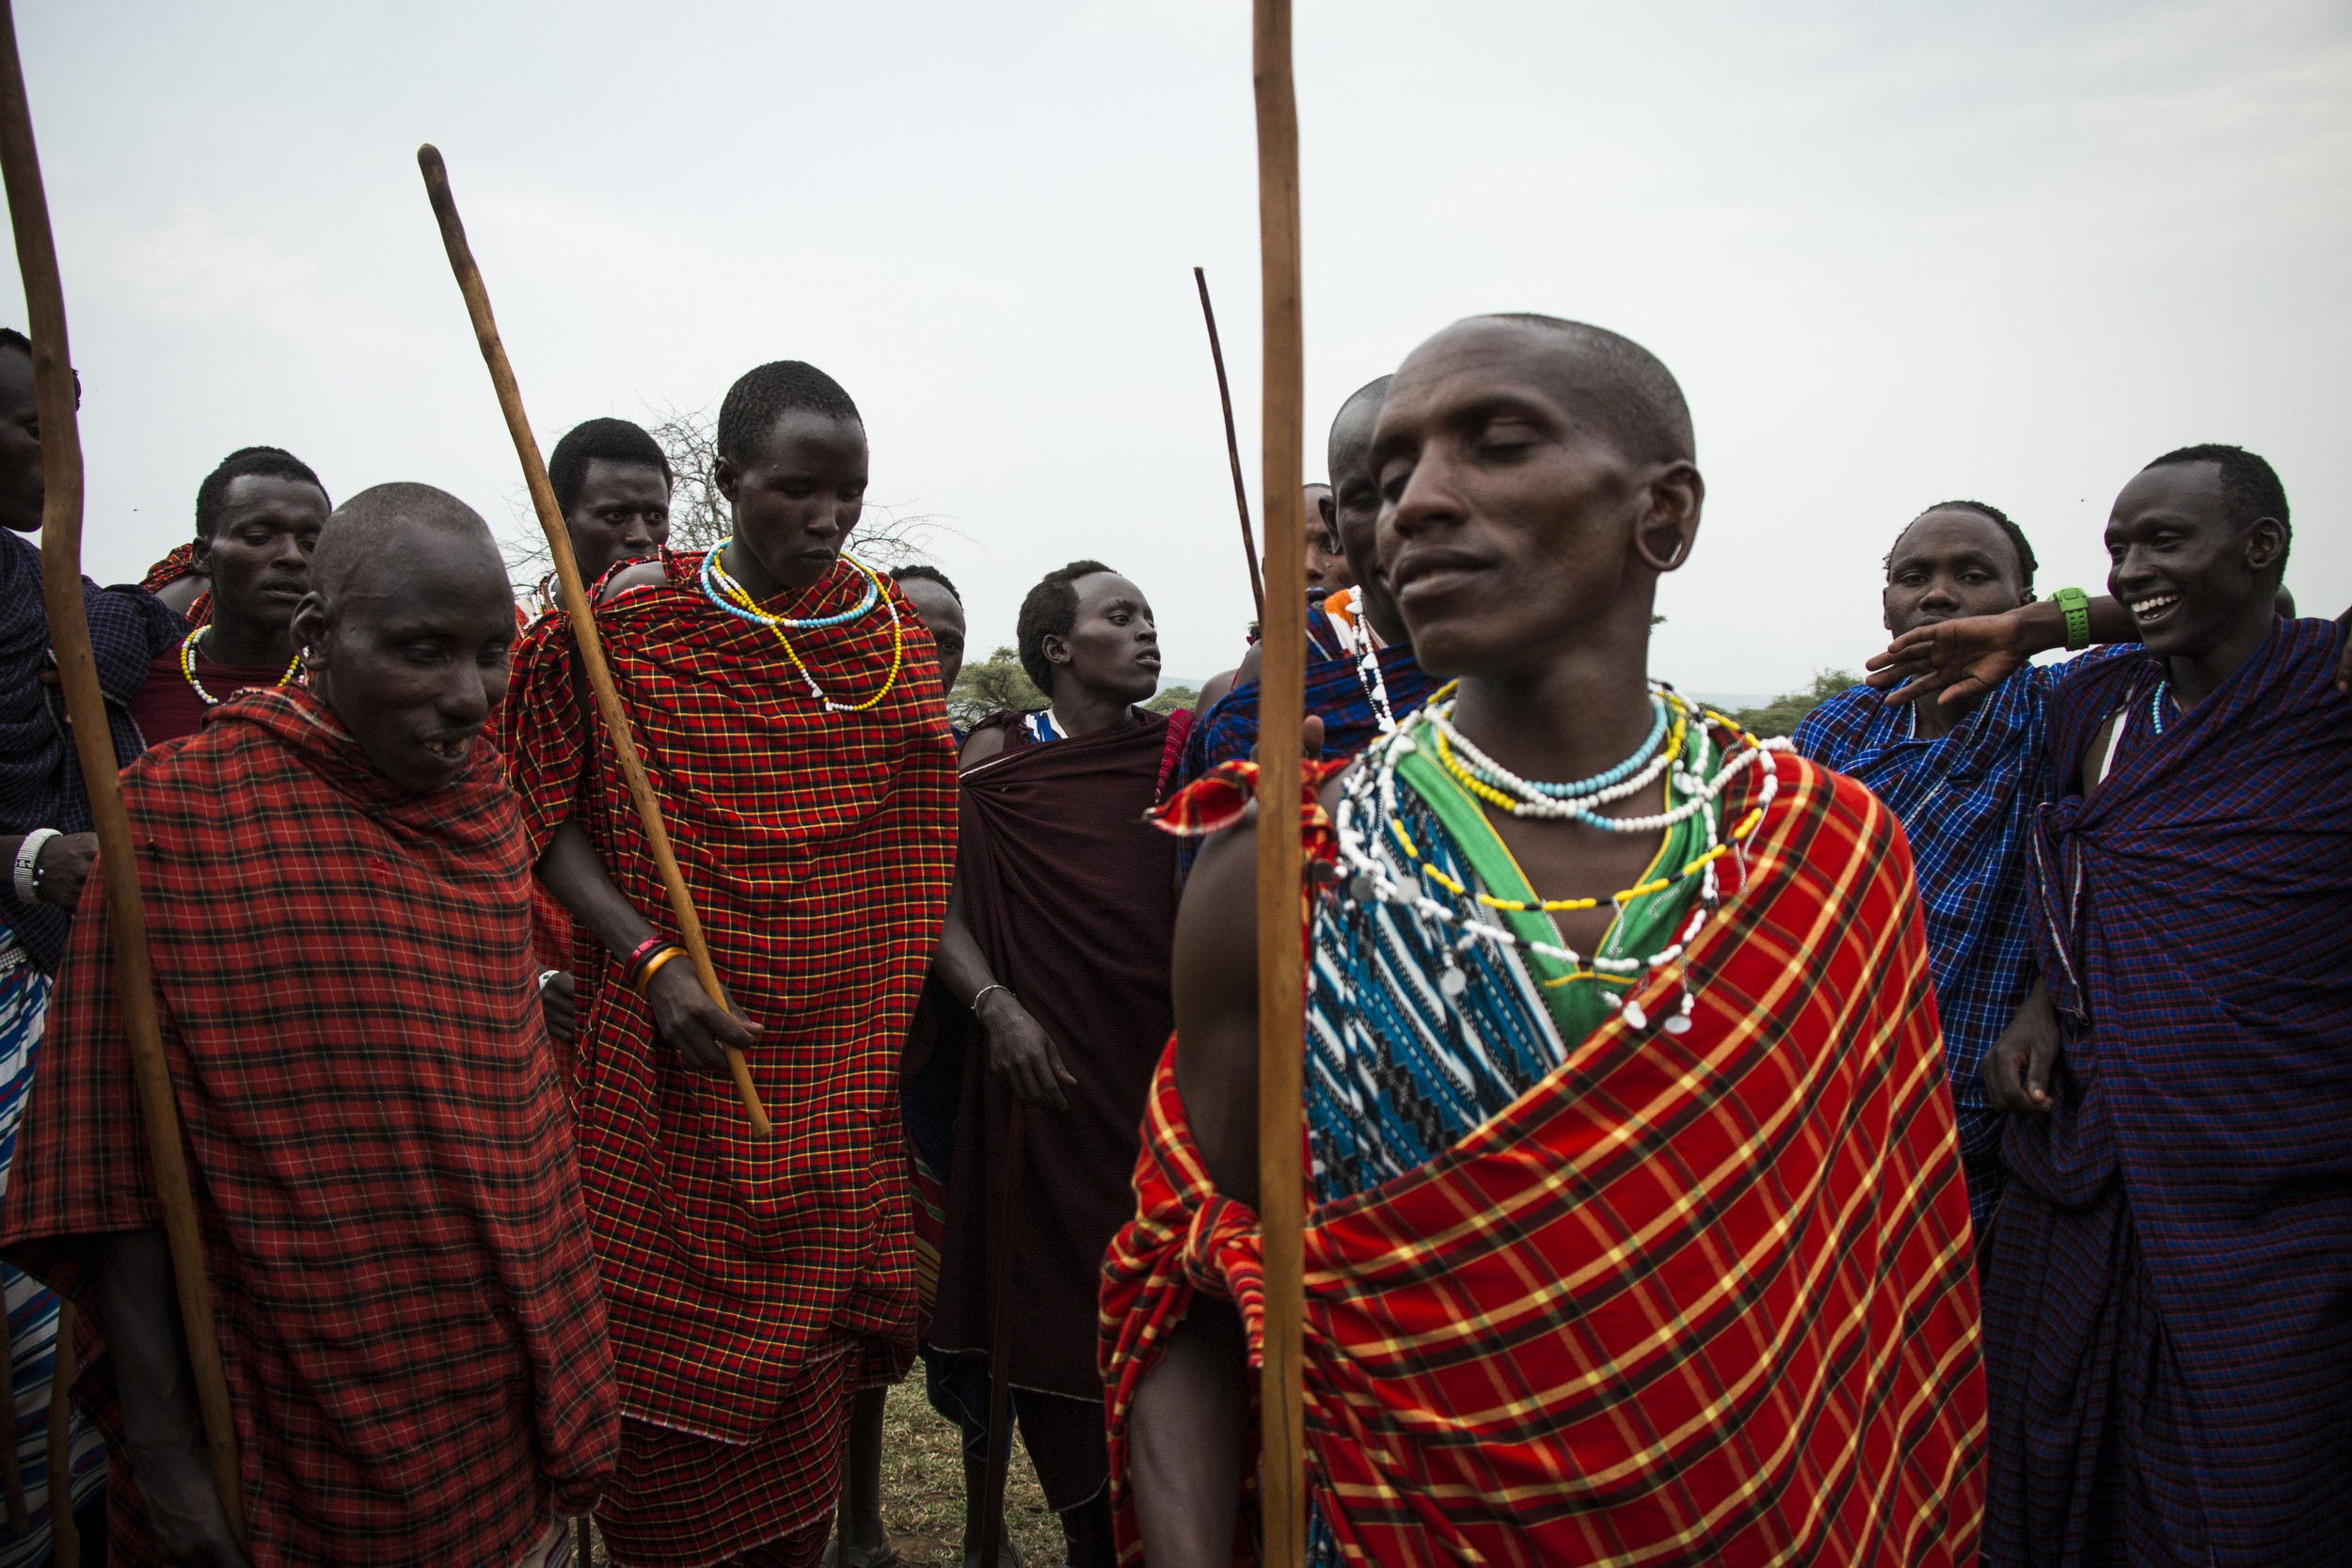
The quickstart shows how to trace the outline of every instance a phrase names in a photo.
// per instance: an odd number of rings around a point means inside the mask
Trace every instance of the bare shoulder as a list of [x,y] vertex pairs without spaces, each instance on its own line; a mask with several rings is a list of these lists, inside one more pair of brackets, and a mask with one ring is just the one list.
[[1001,725],[976,730],[965,738],[959,758],[959,768],[968,768],[976,763],[1001,754],[1007,745],[1007,733]]
[[1258,681],[1261,672],[1263,644],[1253,642],[1247,651],[1240,664],[1232,674],[1232,686],[1247,685]]
[[658,559],[628,566],[610,575],[598,598],[598,604],[609,604],[626,593],[641,587],[660,586],[667,582],[667,569]]

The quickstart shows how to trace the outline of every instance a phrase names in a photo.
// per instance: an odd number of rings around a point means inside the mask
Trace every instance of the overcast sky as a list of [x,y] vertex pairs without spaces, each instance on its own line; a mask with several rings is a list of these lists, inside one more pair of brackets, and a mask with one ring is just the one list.
[[[151,5],[22,0],[17,10],[85,395],[90,573],[129,578],[189,531],[198,480],[236,445],[286,445],[342,496],[385,480],[440,483],[514,531],[520,479],[424,201],[412,154],[423,139],[443,149],[543,448],[580,419],[716,405],[734,375],[772,357],[809,358],[851,390],[870,430],[873,500],[952,525],[935,553],[968,598],[978,650],[1009,639],[1020,594],[1047,568],[1094,555],[1133,576],[1154,601],[1170,674],[1201,675],[1234,662],[1248,609],[1216,405],[1189,268],[1205,264],[1218,299],[1256,504],[1257,252],[1248,8],[1240,0],[892,5]],[[2148,458],[2195,440],[2240,442],[2279,466],[2298,524],[2288,582],[2309,613],[2352,603],[2347,363],[2352,361],[2352,11],[2328,3],[1618,6],[1302,0],[1297,12],[1311,476],[1337,403],[1454,317],[1488,309],[1543,310],[1615,327],[1659,352],[1689,392],[1709,498],[1696,556],[1663,590],[1654,672],[1700,691],[1779,691],[1879,647],[1879,559],[1902,522],[1935,499],[1974,496],[2011,511],[2042,555],[2042,588],[2105,581],[2099,531],[2114,492]]]

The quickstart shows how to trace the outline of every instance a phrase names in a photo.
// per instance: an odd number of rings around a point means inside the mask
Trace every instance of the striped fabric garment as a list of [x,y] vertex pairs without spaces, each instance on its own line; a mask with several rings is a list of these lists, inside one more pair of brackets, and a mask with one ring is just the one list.
[[[1980,1516],[1984,1398],[1966,1206],[1909,859],[1894,818],[1862,787],[1785,754],[1774,759],[1776,796],[1723,906],[1686,956],[1636,992],[1648,1027],[1613,1017],[1499,1116],[1436,1131],[1451,1147],[1401,1177],[1310,1209],[1306,1237],[1306,1406],[1310,1486],[1324,1561],[1361,1564],[1956,1564],[1973,1562]],[[1236,1300],[1254,1347],[1263,1291],[1255,1216],[1214,1192],[1186,1126],[1170,1045],[1156,1085],[1136,1178],[1138,1212],[1106,1259],[1103,1326],[1122,1561],[1140,1560],[1125,1443],[1135,1393],[1198,1291]],[[1515,1006],[1482,972],[1454,1003],[1485,1022]],[[1747,810],[1761,785],[1753,772],[1725,798],[1726,816]],[[1696,1001],[1687,1033],[1661,1032],[1688,985]],[[1419,988],[1428,977],[1394,969],[1379,984]],[[1341,1035],[1376,1053],[1376,1032]]]
[[[955,759],[928,635],[898,589],[860,619],[791,634],[792,644],[716,607],[698,587],[703,554],[665,552],[666,581],[627,591],[597,608],[605,652],[722,981],[735,1005],[767,1031],[745,1055],[775,1132],[755,1139],[730,1083],[688,1069],[607,954],[578,941],[579,1055],[574,1089],[580,1166],[609,1307],[625,1424],[621,1470],[597,1516],[606,1535],[631,1563],[692,1566],[821,1533],[837,1494],[843,1382],[896,1381],[913,1360],[916,1304],[910,1176],[898,1098],[900,1055],[943,918],[956,846]],[[499,730],[535,853],[564,820],[578,820],[622,895],[666,938],[678,932],[608,733],[584,730],[568,625],[545,616],[518,640]],[[868,583],[844,561],[785,611],[810,620],[855,609]],[[811,697],[794,657],[840,702],[883,701],[862,713],[829,712]]]
[[1799,753],[1863,783],[1902,820],[1913,852],[1977,1234],[1983,1238],[2005,1182],[1998,1150],[2004,1119],[1988,1110],[1979,1069],[1983,1056],[2007,1027],[2039,974],[2029,847],[2037,812],[2056,793],[2047,750],[2046,708],[2063,684],[2137,646],[2100,649],[2058,664],[2021,668],[1985,696],[1960,725],[1944,737],[1918,737],[1914,707],[1887,708],[1883,691],[1861,685],[1823,701],[1800,723],[1793,741]]
[[[47,1437],[59,1301],[56,1293],[10,1265],[0,1263],[0,1292],[5,1294],[18,1465],[31,1527],[24,1538],[0,1541],[0,1568],[15,1568],[47,1560],[50,1548]],[[0,1191],[4,1191],[34,1069],[51,984],[10,936],[0,930]],[[77,1409],[72,1415],[71,1457],[73,1506],[82,1507],[103,1494],[107,1464],[103,1442],[86,1416]]]
[[[595,1258],[526,953],[529,867],[517,809],[486,742],[446,788],[410,795],[384,777],[321,698],[289,688],[246,691],[224,702],[199,734],[149,751],[122,775],[147,918],[164,1048],[175,1083],[241,1453],[255,1568],[375,1560],[515,1562],[558,1513],[592,1507],[614,1461],[615,1400]],[[100,878],[86,884],[50,1014],[0,1226],[7,1257],[76,1300],[85,1349],[103,1349],[88,1236],[155,1230],[163,1223],[114,986],[115,960]],[[160,1562],[118,1442],[110,1508],[116,1562]],[[112,1356],[86,1355],[76,1399],[111,1436],[120,1433]]]
[[2035,882],[2043,961],[2065,1032],[2050,1114],[2010,1117],[2003,1150],[2010,1176],[1986,1301],[1994,1429],[1986,1547],[2002,1565],[2184,1563],[2282,1568],[2343,1564],[2352,1534],[2339,1490],[2352,1451],[2352,703],[2334,688],[2344,626],[2281,619],[2238,670],[2185,714],[2167,700],[2165,662],[2144,652],[2110,663],[2052,702],[2048,728],[2057,773],[2068,779],[2110,714],[2122,714],[2112,768],[2087,797],[2069,787],[2041,816]]

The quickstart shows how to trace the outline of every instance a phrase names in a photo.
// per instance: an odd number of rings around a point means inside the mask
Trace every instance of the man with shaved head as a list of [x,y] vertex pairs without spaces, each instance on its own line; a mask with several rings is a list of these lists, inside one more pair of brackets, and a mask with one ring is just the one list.
[[[325,522],[292,627],[314,684],[245,690],[222,701],[198,733],[150,750],[122,775],[148,914],[154,977],[242,1447],[244,1512],[257,1564],[326,1565],[368,1560],[538,1565],[562,1544],[561,1518],[591,1509],[614,1461],[617,1410],[603,1312],[560,1086],[554,1077],[527,953],[530,859],[519,810],[482,730],[506,687],[513,595],[486,525],[455,498],[422,484],[383,484],[354,497]],[[95,877],[84,891],[0,1230],[0,1251],[81,1305],[102,1343],[79,1387],[113,1439],[113,1544],[131,1562],[241,1563],[214,1489],[116,995],[107,914]]]
[[[1662,363],[1616,333],[1538,316],[1465,320],[1416,349],[1388,388],[1370,438],[1377,563],[1424,668],[1454,683],[1342,770],[1311,765],[1321,808],[1301,813],[1310,861],[1306,1116],[1306,1430],[1313,1561],[1957,1564],[1975,1561],[1984,1402],[1966,1206],[1908,853],[1895,819],[1861,786],[1756,740],[1647,676],[1655,581],[1689,559],[1704,500],[1687,406]],[[1229,763],[1161,811],[1168,827],[1213,834],[1184,892],[1173,954],[1176,1037],[1158,1071],[1135,1178],[1138,1210],[1104,1263],[1103,1342],[1120,1527],[1154,1568],[1231,1563],[1248,1460],[1263,1269],[1257,1202],[1258,940],[1249,763]]]
[[[1415,661],[1412,646],[1379,568],[1372,534],[1379,499],[1368,467],[1372,433],[1390,377],[1382,376],[1351,395],[1335,419],[1327,445],[1330,483],[1315,499],[1320,515],[1311,515],[1308,529],[1326,528],[1343,555],[1352,583],[1308,608],[1305,710],[1323,721],[1326,755],[1349,757],[1427,700],[1438,685]],[[1233,674],[1207,685],[1176,783],[1188,784],[1208,774],[1222,763],[1249,757],[1259,734],[1259,648],[1252,646]],[[1179,863],[1188,869],[1194,846],[1185,845]]]

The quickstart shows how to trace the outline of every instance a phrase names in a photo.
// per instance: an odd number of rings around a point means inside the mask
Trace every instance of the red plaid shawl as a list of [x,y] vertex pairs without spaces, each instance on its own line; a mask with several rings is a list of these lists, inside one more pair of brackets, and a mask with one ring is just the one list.
[[[254,689],[225,701],[197,736],[152,750],[124,772],[124,793],[142,863],[158,996],[189,1149],[239,1432],[256,1566],[368,1561],[513,1562],[556,1510],[583,1511],[596,1500],[616,1449],[615,1395],[589,1234],[525,952],[529,865],[517,811],[487,744],[455,784],[434,795],[406,795],[373,771],[333,713],[306,690]],[[79,1237],[161,1225],[115,998],[109,930],[98,878],[91,879],[73,929],[0,1225],[8,1258],[94,1308]],[[108,1361],[85,1370],[81,1393],[105,1418],[113,1399]],[[138,1503],[118,1443],[113,1496],[135,1513]],[[135,1555],[145,1531],[115,1530]]]
[[[162,560],[151,565],[138,586],[152,594],[174,582],[200,571],[196,562],[197,545],[193,540],[178,545]],[[192,601],[183,618],[191,629],[209,623],[213,593],[208,589]]]
[[[1634,1035],[1621,1019],[1597,1029],[1545,1083],[1437,1161],[1381,1188],[1311,1211],[1307,1234],[1307,1417],[1311,1488],[1346,1561],[1374,1563],[1888,1564],[1972,1563],[1981,1510],[1984,1400],[1965,1197],[1907,847],[1896,821],[1859,784],[1782,754],[1779,794],[1756,840],[1750,878],[1689,955],[1700,995],[1690,1033]],[[1105,1261],[1102,1332],[1124,1562],[1140,1561],[1123,1447],[1136,1391],[1196,1291],[1238,1299],[1254,1344],[1260,1327],[1261,1263],[1255,1214],[1216,1196],[1200,1163],[1175,1085],[1173,1041],[1156,1082],[1136,1179],[1139,1211]],[[1653,1021],[1678,1005],[1679,975],[1668,974],[1639,995]]]
[[[904,664],[887,700],[864,714],[821,711],[769,631],[720,612],[694,586],[702,556],[671,552],[666,585],[636,589],[598,609],[604,645],[723,980],[739,1007],[768,1030],[748,1059],[775,1135],[755,1140],[730,1084],[684,1069],[607,955],[576,942],[581,1006],[576,1090],[580,1157],[611,1318],[626,1416],[737,1444],[772,1438],[802,1365],[873,1336],[912,1359],[914,1297],[909,1178],[896,1098],[898,1059],[940,927],[955,853],[955,759],[927,635],[903,596]],[[500,727],[534,850],[575,811],[618,886],[645,918],[674,937],[672,917],[605,731],[597,724],[588,762],[567,622],[545,616],[519,641]],[[881,689],[893,657],[890,616],[881,608],[850,626],[797,635],[795,646],[829,692],[862,702]],[[788,608],[798,617],[818,618],[854,606],[866,581],[844,565]]]

